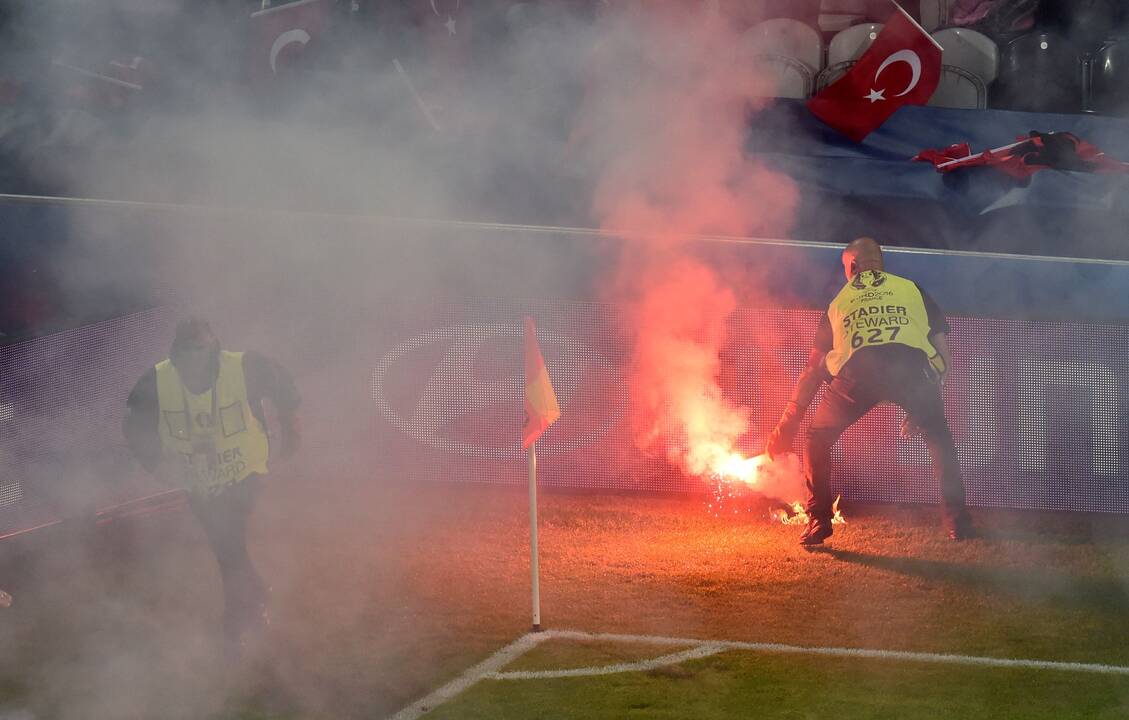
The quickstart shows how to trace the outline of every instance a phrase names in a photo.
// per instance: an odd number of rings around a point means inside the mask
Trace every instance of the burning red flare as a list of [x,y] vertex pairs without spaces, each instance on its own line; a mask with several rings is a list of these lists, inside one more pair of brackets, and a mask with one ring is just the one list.
[[729,457],[723,459],[715,466],[713,471],[719,478],[740,481],[752,486],[757,485],[760,467],[770,460],[765,454],[750,457],[745,457],[737,453],[730,453]]
[[721,460],[710,473],[720,483],[750,489],[759,494],[775,500],[779,503],[773,510],[773,518],[782,513],[787,523],[797,522],[793,518],[803,512],[803,504],[796,500],[789,505],[783,502],[783,498],[799,496],[803,491],[803,479],[798,457],[792,453],[774,460],[764,454],[748,457],[735,452]]
[[742,55],[741,28],[678,3],[646,3],[636,8],[632,3],[607,18],[610,37],[593,49],[587,94],[572,139],[572,149],[588,157],[598,178],[592,208],[603,229],[625,239],[612,299],[630,306],[623,325],[633,340],[630,381],[633,431],[639,446],[661,452],[688,475],[762,486],[766,460],[743,455],[740,443],[750,429],[749,412],[726,395],[721,385],[721,349],[726,346],[729,319],[738,306],[735,291],[695,254],[688,240],[702,234],[779,237],[791,227],[799,196],[792,180],[767,168],[746,152],[750,111],[763,106],[771,82],[757,75],[749,58]]

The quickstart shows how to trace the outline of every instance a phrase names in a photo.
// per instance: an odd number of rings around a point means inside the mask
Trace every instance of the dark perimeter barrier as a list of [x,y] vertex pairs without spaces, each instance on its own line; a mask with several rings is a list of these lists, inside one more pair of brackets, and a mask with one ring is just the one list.
[[[533,315],[564,414],[540,442],[541,483],[563,488],[695,492],[707,488],[701,479],[685,477],[661,456],[639,451],[632,440],[627,372],[629,331],[621,306],[608,293],[624,241],[585,230],[144,205],[0,202],[0,220],[11,238],[33,245],[54,231],[48,267],[58,306],[84,309],[75,326],[0,346],[0,536],[62,518],[91,516],[97,509],[162,489],[133,466],[119,432],[126,394],[139,374],[166,355],[174,321],[187,311],[208,315],[227,348],[261,350],[291,368],[304,395],[304,468],[318,478],[345,475],[367,481],[522,483],[526,472],[518,440],[521,420],[521,320]],[[951,315],[954,368],[945,398],[973,506],[1129,513],[1129,298],[1129,263],[892,249],[888,254],[888,270],[913,278]],[[735,288],[740,304],[722,352],[722,385],[729,398],[750,409],[751,428],[742,445],[759,451],[803,365],[821,310],[841,283],[838,245],[699,237],[685,248]],[[849,431],[835,452],[837,490],[852,501],[935,503],[940,499],[923,442],[897,438],[900,410],[883,406]]]

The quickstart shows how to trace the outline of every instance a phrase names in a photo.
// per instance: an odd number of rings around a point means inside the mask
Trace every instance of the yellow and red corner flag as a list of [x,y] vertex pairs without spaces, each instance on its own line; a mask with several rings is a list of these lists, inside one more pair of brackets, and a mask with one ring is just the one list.
[[537,341],[535,324],[532,318],[526,317],[524,323],[525,391],[524,403],[525,417],[522,430],[522,448],[527,448],[537,440],[550,425],[560,417],[560,408],[544,361]]

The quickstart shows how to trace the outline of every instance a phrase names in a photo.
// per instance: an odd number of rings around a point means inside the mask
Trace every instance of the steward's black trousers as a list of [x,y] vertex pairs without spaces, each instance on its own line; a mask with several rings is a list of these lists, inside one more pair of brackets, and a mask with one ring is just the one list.
[[259,476],[252,474],[243,480],[233,484],[212,495],[190,494],[190,504],[206,534],[217,560],[223,584],[224,598],[224,632],[228,639],[236,641],[242,632],[260,620],[265,609],[268,595],[266,585],[257,571],[250,557],[247,546],[247,530],[258,488]]
[[891,344],[883,346],[861,349],[854,353],[830,384],[810,426],[805,455],[805,474],[809,498],[806,511],[813,519],[830,520],[834,498],[830,489],[831,451],[834,444],[845,430],[880,402],[891,402],[902,407],[911,421],[919,427],[933,461],[935,474],[940,482],[944,515],[947,523],[962,521],[965,511],[965,495],[953,437],[945,417],[940,385],[936,380],[923,352],[905,345]]

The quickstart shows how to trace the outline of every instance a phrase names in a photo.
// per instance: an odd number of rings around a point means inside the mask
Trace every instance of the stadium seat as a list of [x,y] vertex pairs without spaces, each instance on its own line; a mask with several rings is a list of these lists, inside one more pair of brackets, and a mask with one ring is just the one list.
[[827,37],[867,20],[865,2],[864,0],[821,0],[817,22],[819,30]]
[[1066,37],[1046,32],[1035,32],[1017,38],[1009,43],[1001,50],[999,75],[992,91],[992,107],[1037,112],[1077,113],[1083,110],[1083,69],[1082,56]]
[[857,60],[874,41],[883,28],[882,23],[866,23],[850,27],[837,34],[831,41],[828,47],[828,65]]
[[1113,33],[1116,26],[1121,19],[1121,0],[1042,0],[1036,12],[1036,24],[1038,28],[1068,37],[1075,44],[1084,50],[1094,49]]
[[994,42],[985,35],[968,29],[952,28],[933,32],[933,37],[944,48],[942,58],[942,73],[939,85],[929,103],[934,106],[958,108],[985,108],[987,104],[987,87],[997,78],[999,65],[999,52]]
[[928,31],[933,31],[947,24],[949,13],[949,0],[920,0],[920,8],[921,24],[924,29]]
[[1091,67],[1091,90],[1089,108],[1098,113],[1119,115],[1124,116],[1129,115],[1129,38],[1115,38],[1105,43],[1093,56]]
[[982,109],[987,107],[987,91],[985,83],[976,75],[958,67],[943,64],[938,86],[927,105],[938,107],[974,109]]
[[803,99],[811,95],[816,74],[822,66],[822,44],[818,33],[805,23],[796,20],[780,18],[764,21],[749,29],[743,36],[743,47],[761,73],[775,82],[771,96]]
[[942,62],[946,65],[960,68],[979,77],[986,84],[994,83],[999,71],[999,49],[990,38],[976,31],[958,28],[948,28],[936,32],[931,35],[943,49]]
[[536,9],[530,2],[517,2],[509,6],[505,12],[505,23],[509,31],[514,32],[518,32],[526,30],[536,22]]
[[817,89],[823,88],[839,79],[875,40],[883,27],[881,23],[867,23],[850,27],[834,36],[828,46],[827,66],[820,74],[817,80]]

